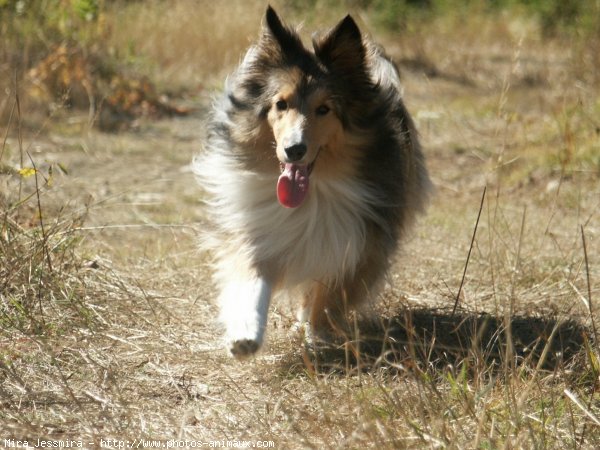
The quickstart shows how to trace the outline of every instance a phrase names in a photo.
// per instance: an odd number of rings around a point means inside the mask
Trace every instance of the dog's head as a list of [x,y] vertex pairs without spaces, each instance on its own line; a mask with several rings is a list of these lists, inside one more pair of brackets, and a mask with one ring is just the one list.
[[267,10],[262,33],[258,43],[248,51],[237,74],[241,80],[241,96],[256,103],[250,106],[262,122],[260,128],[266,132],[273,143],[281,171],[277,186],[277,192],[280,203],[287,207],[296,207],[302,203],[308,191],[309,179],[315,165],[321,166],[321,159],[339,158],[344,145],[344,132],[350,121],[349,117],[360,115],[360,104],[363,96],[371,94],[373,88],[366,66],[366,51],[359,28],[351,17],[347,16],[325,35],[313,37],[313,47],[310,51],[304,46],[298,33],[285,25],[270,6]]

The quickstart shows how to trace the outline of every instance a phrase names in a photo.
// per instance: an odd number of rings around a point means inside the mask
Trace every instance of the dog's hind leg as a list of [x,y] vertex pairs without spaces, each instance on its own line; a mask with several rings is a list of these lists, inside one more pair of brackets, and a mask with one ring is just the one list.
[[268,310],[271,298],[272,290],[271,284],[263,278],[257,277],[247,280],[230,281],[221,292],[220,301],[221,310],[220,317],[226,328],[226,345],[232,355],[239,359],[249,356],[257,352],[262,345],[267,321]]
[[382,257],[374,249],[366,254],[354,273],[337,286],[329,287],[324,284],[317,284],[311,292],[310,303],[311,307],[310,318],[310,325],[315,336],[321,336],[325,338],[329,336],[346,336],[353,331],[354,324],[349,313],[355,310],[363,303],[377,295],[382,280],[389,264],[387,257]]

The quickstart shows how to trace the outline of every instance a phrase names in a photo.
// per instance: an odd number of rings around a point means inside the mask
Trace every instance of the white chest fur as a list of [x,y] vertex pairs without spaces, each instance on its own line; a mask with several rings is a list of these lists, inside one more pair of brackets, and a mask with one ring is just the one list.
[[265,261],[281,269],[284,283],[289,286],[312,279],[338,281],[346,274],[352,273],[359,261],[366,243],[366,228],[365,219],[372,215],[372,205],[377,203],[376,197],[369,188],[353,177],[319,178],[317,171],[311,176],[308,196],[298,208],[290,209],[281,206],[277,200],[276,193],[277,174],[269,175],[243,170],[224,154],[212,153],[206,157],[195,161],[194,169],[208,195],[207,201],[211,207],[212,220],[220,235],[211,246],[221,260],[221,270],[225,269],[223,259],[230,259],[236,253],[242,260]]
[[292,285],[311,279],[334,281],[341,279],[344,274],[352,273],[359,261],[365,245],[366,233],[365,218],[369,213],[371,201],[369,190],[352,180],[324,180],[312,177],[308,197],[300,206],[294,209],[283,208],[276,200],[272,183],[264,200],[247,209],[245,219],[248,224],[248,236],[253,244],[258,258],[275,262],[284,272],[284,283]]

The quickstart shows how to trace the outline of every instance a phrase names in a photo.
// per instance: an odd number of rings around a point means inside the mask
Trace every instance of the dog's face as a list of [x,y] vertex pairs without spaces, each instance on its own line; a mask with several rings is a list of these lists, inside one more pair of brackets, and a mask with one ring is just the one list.
[[[360,117],[365,104],[360,95],[371,95],[373,87],[365,66],[365,50],[360,32],[352,18],[348,16],[323,37],[313,38],[313,51],[305,48],[298,34],[284,25],[270,6],[266,15],[266,23],[259,43],[250,49],[240,67],[239,83],[229,98],[244,111],[258,111],[259,124],[246,121],[249,130],[241,129],[239,134],[255,136],[253,149],[275,151],[270,157],[262,153],[256,156],[257,161],[267,161],[276,156],[281,172],[277,186],[278,199],[284,207],[297,207],[303,202],[308,192],[309,179],[315,166],[322,172],[338,164],[344,145],[345,131],[351,117]],[[269,141],[273,146],[263,145]]]
[[277,88],[267,115],[268,123],[272,130],[277,158],[283,166],[291,163],[312,167],[321,151],[334,151],[343,131],[342,124],[335,109],[336,107],[331,95],[327,88],[319,86],[318,81],[308,79],[300,70],[294,70],[281,75],[277,80]]

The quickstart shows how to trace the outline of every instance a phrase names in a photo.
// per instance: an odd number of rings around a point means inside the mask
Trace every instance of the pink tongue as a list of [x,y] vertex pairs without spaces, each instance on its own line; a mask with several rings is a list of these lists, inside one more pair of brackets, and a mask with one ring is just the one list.
[[308,190],[309,181],[308,166],[306,165],[299,165],[287,163],[278,180],[277,187],[277,196],[279,201],[284,207],[291,208],[297,207],[303,202]]

